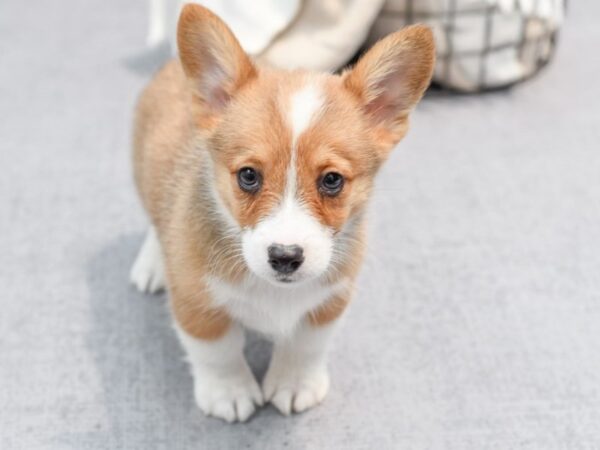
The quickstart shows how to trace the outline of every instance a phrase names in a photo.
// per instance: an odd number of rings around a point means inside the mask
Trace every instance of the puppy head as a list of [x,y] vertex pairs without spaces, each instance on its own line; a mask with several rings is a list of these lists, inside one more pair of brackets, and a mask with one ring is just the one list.
[[354,68],[341,75],[317,74],[300,71],[288,72],[256,67],[224,23],[207,9],[196,5],[187,5],[182,11],[178,31],[180,58],[194,96],[194,107],[198,132],[206,136],[214,167],[213,179],[222,215],[240,231],[243,257],[247,266],[256,276],[278,285],[288,285],[324,276],[335,264],[343,238],[363,209],[368,198],[376,171],[407,130],[409,114],[429,84],[434,64],[434,46],[431,32],[425,26],[412,26],[386,37],[365,54]]

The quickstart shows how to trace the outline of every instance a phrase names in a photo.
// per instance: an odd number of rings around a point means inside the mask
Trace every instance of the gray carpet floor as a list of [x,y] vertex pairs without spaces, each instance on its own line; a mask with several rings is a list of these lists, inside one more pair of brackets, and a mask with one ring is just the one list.
[[[600,449],[600,83],[600,51],[599,2],[573,1],[556,60],[540,76],[508,92],[463,97],[431,95],[418,107],[410,134],[381,174],[372,207],[370,254],[359,283],[359,290],[331,356],[332,389],[322,407],[288,419],[265,407],[247,424],[231,426],[202,416],[192,400],[192,382],[168,319],[164,296],[143,296],[128,285],[128,272],[147,225],[133,189],[129,156],[131,109],[157,57],[143,54],[146,19],[145,0],[32,1],[2,0],[0,10],[0,448],[5,449],[400,449],[508,450]],[[255,337],[248,346],[248,355],[259,377],[264,372],[270,347]]]

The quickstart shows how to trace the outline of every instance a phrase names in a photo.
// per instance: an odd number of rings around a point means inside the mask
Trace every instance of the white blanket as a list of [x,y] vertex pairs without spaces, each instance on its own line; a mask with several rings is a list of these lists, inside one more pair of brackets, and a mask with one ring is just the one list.
[[[291,69],[300,67],[308,69],[332,71],[346,63],[357,51],[365,41],[372,25],[385,0],[197,0],[196,2],[209,8],[221,17],[230,27],[248,53],[274,66]],[[148,44],[153,46],[168,42],[174,52],[176,48],[175,32],[177,18],[182,5],[189,1],[175,0],[150,0],[150,16]]]

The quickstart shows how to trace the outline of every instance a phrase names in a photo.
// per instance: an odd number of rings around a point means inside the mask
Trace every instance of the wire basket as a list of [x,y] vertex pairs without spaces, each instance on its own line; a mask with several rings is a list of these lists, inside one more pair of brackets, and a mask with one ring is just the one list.
[[554,53],[566,7],[566,0],[387,0],[384,7],[371,32],[370,43],[408,24],[423,23],[430,25],[434,33],[437,50],[437,62],[434,74],[434,82],[446,88],[463,92],[476,92],[507,87],[524,80],[535,74],[550,61]]

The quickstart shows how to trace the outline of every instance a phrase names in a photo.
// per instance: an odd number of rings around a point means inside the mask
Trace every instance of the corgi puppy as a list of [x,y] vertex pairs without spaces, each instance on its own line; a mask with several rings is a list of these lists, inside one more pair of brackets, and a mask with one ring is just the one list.
[[[195,401],[204,413],[230,422],[247,420],[263,402],[271,402],[283,415],[304,411],[322,402],[330,386],[326,356],[334,329],[350,300],[364,250],[365,209],[378,168],[407,131],[409,114],[430,83],[434,62],[433,34],[424,26],[411,26],[388,36],[366,53],[353,68],[340,75],[302,71],[284,71],[258,65],[244,53],[234,35],[217,16],[196,3],[184,6],[178,24],[179,59],[169,62],[146,87],[137,105],[134,138],[134,172],[139,195],[152,223],[130,276],[139,290],[154,292],[167,286],[175,327],[193,373]],[[245,328],[256,330],[274,340],[273,356],[261,387],[255,379],[243,355]]]

